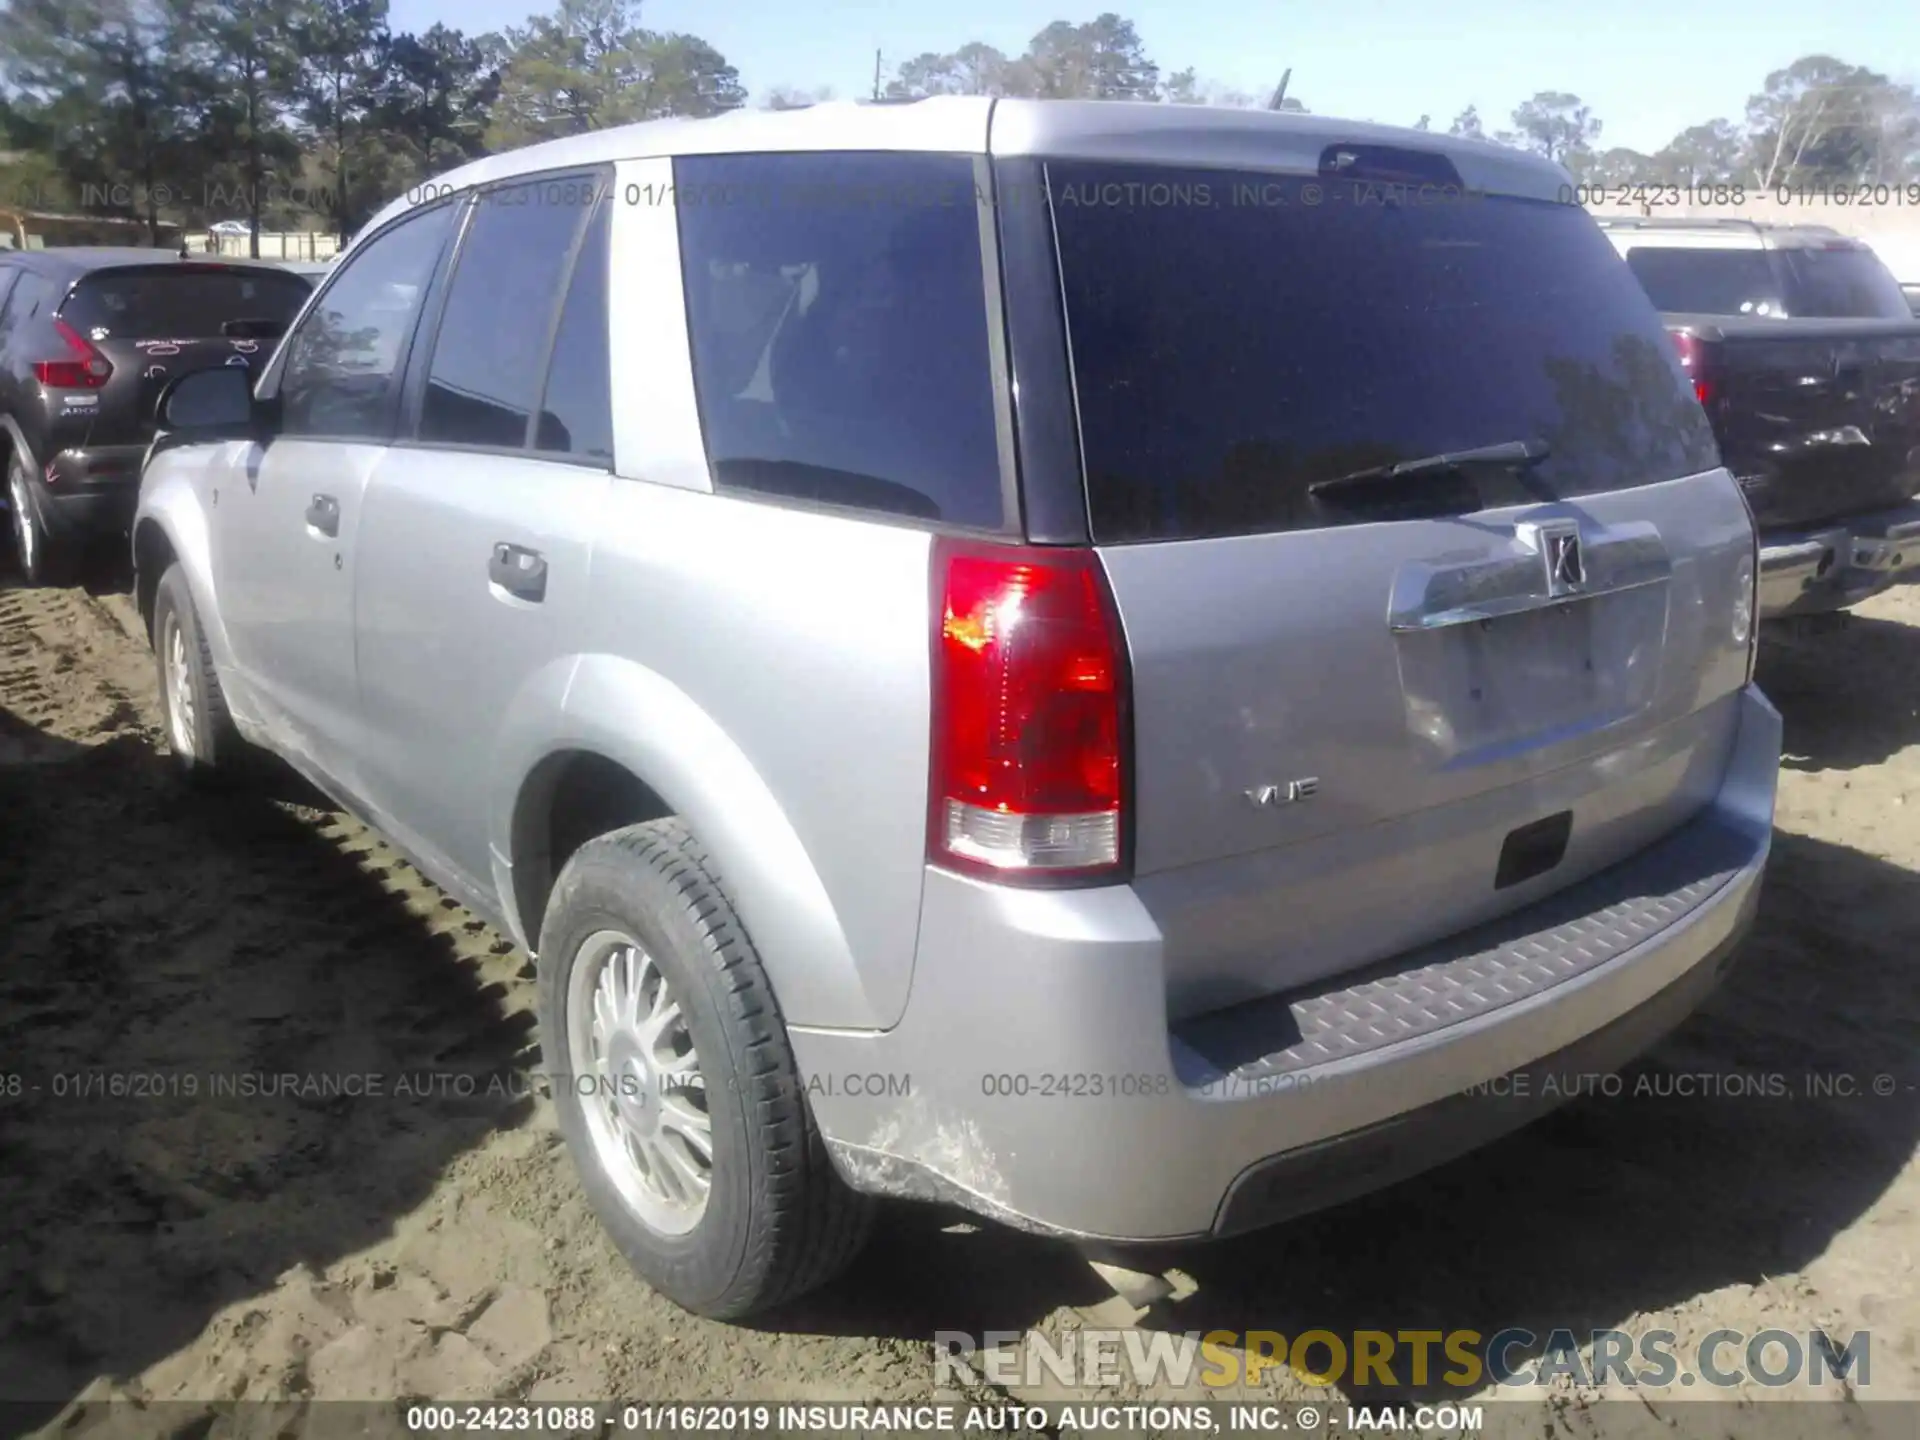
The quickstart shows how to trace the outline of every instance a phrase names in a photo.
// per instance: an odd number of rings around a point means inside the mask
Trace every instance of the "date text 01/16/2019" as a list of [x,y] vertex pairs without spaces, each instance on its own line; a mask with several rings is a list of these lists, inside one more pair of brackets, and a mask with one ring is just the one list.
[[1697,206],[1740,208],[1762,202],[1784,207],[1814,207],[1867,209],[1880,208],[1920,209],[1920,182],[1842,184],[1784,183],[1754,188],[1739,182],[1698,184],[1640,183],[1608,184],[1585,182],[1560,186],[1561,202],[1596,207],[1644,207],[1666,209]]

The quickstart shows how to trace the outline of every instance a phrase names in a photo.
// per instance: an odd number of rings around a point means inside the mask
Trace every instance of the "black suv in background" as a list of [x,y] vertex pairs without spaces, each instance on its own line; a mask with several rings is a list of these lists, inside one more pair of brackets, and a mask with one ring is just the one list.
[[1890,270],[1867,245],[1826,226],[1768,225],[1730,219],[1606,218],[1599,222],[1663,317],[1714,431],[1723,461],[1743,489],[1760,532],[1758,601],[1763,621],[1792,621],[1791,628],[1825,628],[1835,614],[1920,573],[1920,323]]
[[124,533],[132,516],[145,449],[154,432],[156,401],[166,382],[184,373],[217,366],[262,364],[311,291],[311,281],[274,264],[180,259],[153,249],[66,248],[41,251],[0,251],[0,466],[19,566],[29,584],[53,583],[92,542]]

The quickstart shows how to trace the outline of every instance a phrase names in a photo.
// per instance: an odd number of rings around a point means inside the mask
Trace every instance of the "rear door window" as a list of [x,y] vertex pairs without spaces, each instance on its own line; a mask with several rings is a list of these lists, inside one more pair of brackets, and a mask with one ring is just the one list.
[[548,349],[576,237],[599,195],[598,183],[587,175],[514,184],[480,194],[459,252],[428,375],[418,431],[420,440],[494,448],[524,449],[545,378]]
[[1745,315],[1766,316],[1787,313],[1782,284],[1765,251],[1757,248],[1634,246],[1626,252],[1627,263],[1657,309],[1667,313],[1738,316]]
[[62,317],[78,331],[97,341],[113,338],[195,339],[220,337],[227,321],[261,320],[285,329],[311,292],[310,284],[289,273],[206,267],[183,263],[177,268],[96,271],[79,282],[62,308]]
[[[1093,532],[1104,543],[1302,529],[1576,496],[1678,478],[1718,464],[1713,438],[1657,313],[1598,227],[1579,206],[1489,196],[1361,203],[1309,178],[1085,162],[1048,165]],[[1528,464],[1435,471],[1398,488],[1392,512],[1355,507],[1352,490],[1322,485],[1397,463],[1516,442],[1545,457]]]
[[972,159],[919,153],[682,157],[674,165],[684,282],[698,399],[715,486],[980,529],[999,529],[1005,524],[993,372]]
[[608,308],[610,196],[602,195],[579,249],[556,336],[534,439],[535,450],[610,464],[613,459]]

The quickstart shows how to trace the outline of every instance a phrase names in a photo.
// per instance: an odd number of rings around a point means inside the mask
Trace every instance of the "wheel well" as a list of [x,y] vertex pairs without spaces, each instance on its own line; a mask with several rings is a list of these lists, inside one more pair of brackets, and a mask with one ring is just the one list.
[[175,560],[176,555],[169,539],[160,525],[150,519],[141,522],[135,535],[134,550],[136,590],[135,597],[139,612],[147,628],[151,630],[154,599],[160,579]]
[[593,752],[569,751],[547,757],[527,779],[515,808],[511,834],[515,907],[529,946],[538,947],[538,932],[555,879],[573,854],[588,841],[617,829],[672,815],[672,808],[647,784],[621,765]]

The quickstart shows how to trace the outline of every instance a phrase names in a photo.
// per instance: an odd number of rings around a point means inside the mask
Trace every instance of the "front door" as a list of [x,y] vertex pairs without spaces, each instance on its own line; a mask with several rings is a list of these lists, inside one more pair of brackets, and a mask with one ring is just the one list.
[[453,230],[457,207],[445,204],[405,217],[355,250],[295,327],[261,383],[262,398],[278,397],[279,421],[265,443],[229,442],[212,507],[215,582],[234,660],[276,747],[354,792],[353,764],[358,688],[353,626],[356,557],[365,488],[391,436],[405,361],[427,289]]
[[608,203],[594,176],[539,177],[480,193],[455,256],[431,347],[423,337],[410,368],[405,436],[383,457],[367,495],[355,604],[368,802],[372,814],[425,863],[437,863],[456,886],[483,897],[492,892],[489,806],[499,737],[519,709],[557,701],[584,623],[591,538],[613,481],[606,294]]

